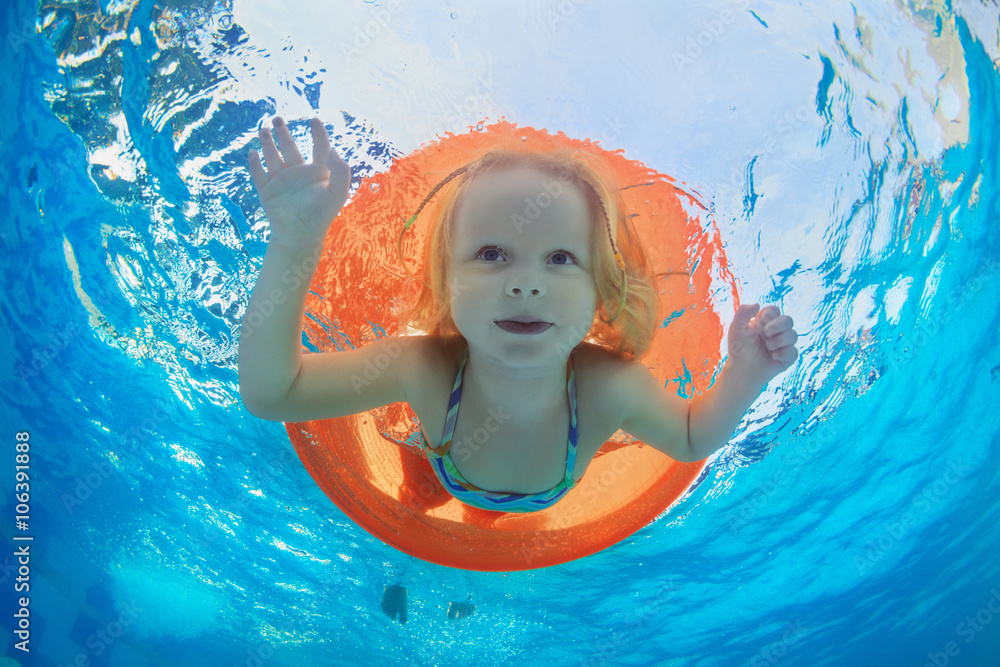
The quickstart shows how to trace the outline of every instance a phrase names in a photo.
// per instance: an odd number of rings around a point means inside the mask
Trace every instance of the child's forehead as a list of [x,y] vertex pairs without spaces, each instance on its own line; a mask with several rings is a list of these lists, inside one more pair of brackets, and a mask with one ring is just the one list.
[[523,208],[533,202],[543,208],[557,207],[562,208],[583,202],[586,209],[585,199],[577,186],[556,174],[527,166],[511,166],[476,175],[466,188],[459,203],[458,213],[461,218],[465,214],[474,214],[497,207],[504,208]]
[[475,175],[466,188],[463,199],[467,200],[471,198],[480,199],[502,197],[506,195],[520,195],[534,191],[540,192],[545,191],[547,184],[550,190],[553,182],[564,186],[568,185],[564,180],[553,174],[526,166],[506,167]]
[[[590,205],[580,189],[572,183],[553,174],[528,168],[518,168],[482,174],[469,184],[457,208],[453,231],[455,241],[459,243],[478,243],[484,234],[493,236],[511,234],[529,241],[568,243],[567,239],[588,239],[591,234],[591,216]],[[577,252],[584,253],[586,248],[580,247]]]

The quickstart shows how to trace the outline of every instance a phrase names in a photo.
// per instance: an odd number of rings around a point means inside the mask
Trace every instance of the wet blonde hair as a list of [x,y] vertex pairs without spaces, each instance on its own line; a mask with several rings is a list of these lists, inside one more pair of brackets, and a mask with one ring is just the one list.
[[[530,168],[575,186],[585,196],[590,214],[591,256],[594,260],[592,271],[599,304],[594,321],[584,340],[596,343],[628,361],[641,359],[649,351],[655,331],[662,318],[651,265],[638,237],[612,176],[600,165],[583,154],[572,154],[567,152],[523,153],[496,149],[451,173],[433,188],[401,230],[397,240],[397,251],[405,272],[422,286],[415,304],[402,318],[399,329],[415,328],[428,334],[446,337],[460,335],[451,315],[447,273],[458,209],[471,183],[480,177],[506,169]],[[429,220],[420,276],[409,272],[402,250],[403,234],[439,190],[443,193]]]

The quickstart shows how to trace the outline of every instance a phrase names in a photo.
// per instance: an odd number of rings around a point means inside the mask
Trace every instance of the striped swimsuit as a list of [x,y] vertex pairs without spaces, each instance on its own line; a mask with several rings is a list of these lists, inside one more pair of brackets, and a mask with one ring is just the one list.
[[574,486],[573,473],[578,442],[575,374],[571,355],[567,370],[567,388],[570,410],[567,463],[564,479],[551,490],[533,494],[519,494],[486,491],[469,483],[457,470],[451,458],[449,450],[458,414],[464,370],[468,357],[468,348],[466,348],[450,397],[442,446],[436,450],[432,449],[422,431],[423,446],[431,465],[442,484],[455,498],[468,505],[482,509],[505,512],[531,512],[546,509],[561,499]]

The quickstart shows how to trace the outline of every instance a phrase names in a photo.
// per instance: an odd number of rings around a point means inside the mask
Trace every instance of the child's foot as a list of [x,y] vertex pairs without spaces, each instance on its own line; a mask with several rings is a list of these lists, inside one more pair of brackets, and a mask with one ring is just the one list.
[[[448,617],[452,619],[462,618],[471,615],[475,609],[475,605],[469,601],[465,602],[451,602],[448,611]],[[471,600],[471,593],[468,599]]]
[[382,601],[382,609],[391,619],[396,620],[397,614],[401,623],[405,624],[407,620],[407,588],[397,585],[388,585],[385,590]]

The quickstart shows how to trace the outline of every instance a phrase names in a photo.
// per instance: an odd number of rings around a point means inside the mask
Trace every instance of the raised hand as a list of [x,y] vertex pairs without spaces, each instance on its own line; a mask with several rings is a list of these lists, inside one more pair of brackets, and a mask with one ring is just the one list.
[[249,169],[262,206],[271,226],[271,242],[294,247],[314,246],[322,241],[330,224],[338,214],[346,201],[351,178],[350,168],[331,147],[329,137],[322,122],[316,118],[310,120],[313,142],[313,162],[307,164],[298,149],[283,119],[277,116],[272,121],[278,142],[276,146],[269,127],[262,127],[259,133],[267,172],[256,149],[249,153]]
[[739,378],[755,389],[762,389],[769,381],[792,365],[798,359],[798,351],[795,346],[798,337],[792,318],[782,314],[777,307],[770,305],[761,310],[760,304],[741,305],[730,327],[728,341],[730,376]]

